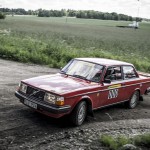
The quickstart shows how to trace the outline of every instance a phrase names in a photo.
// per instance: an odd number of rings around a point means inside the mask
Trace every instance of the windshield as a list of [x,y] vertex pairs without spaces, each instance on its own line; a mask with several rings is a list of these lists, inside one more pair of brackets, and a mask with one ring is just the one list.
[[87,62],[79,60],[71,60],[61,71],[61,72],[66,74],[72,76],[79,78],[84,79],[95,82],[99,82],[101,78],[102,72],[104,67],[98,64],[90,63],[92,62]]

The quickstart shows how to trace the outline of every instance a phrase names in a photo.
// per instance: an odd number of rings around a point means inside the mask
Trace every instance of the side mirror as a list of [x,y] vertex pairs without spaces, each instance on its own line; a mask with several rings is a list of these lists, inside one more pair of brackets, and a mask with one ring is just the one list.
[[104,83],[106,83],[110,84],[111,82],[111,80],[110,79],[106,79],[105,78]]

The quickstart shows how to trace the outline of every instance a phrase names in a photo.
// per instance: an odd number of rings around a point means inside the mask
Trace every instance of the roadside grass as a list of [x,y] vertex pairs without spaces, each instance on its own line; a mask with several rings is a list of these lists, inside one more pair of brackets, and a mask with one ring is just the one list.
[[102,135],[101,139],[100,140],[103,146],[105,146],[112,150],[117,150],[123,146],[123,145],[127,144],[131,144],[133,142],[129,141],[131,140],[125,137],[121,136],[115,138],[111,136],[107,135]]
[[100,139],[100,143],[101,142],[103,146],[107,147],[111,150],[117,150],[124,146],[124,145],[128,144],[132,144],[136,146],[148,148],[150,148],[150,134],[144,134],[142,135],[138,135],[134,137],[130,138],[128,138],[124,136],[119,136],[115,137],[108,135],[102,135]]
[[90,19],[84,19],[68,18],[66,24],[66,18],[43,18],[27,16],[18,16],[12,17],[8,16],[5,20],[0,22],[0,29],[1,31],[6,29],[10,31],[10,34],[0,34],[0,57],[3,58],[22,62],[49,65],[50,67],[54,67],[58,68],[64,65],[71,59],[75,57],[100,57],[125,61],[129,62],[134,64],[138,70],[148,72],[150,72],[150,23],[141,23],[139,30],[124,28],[117,28],[116,25],[126,25],[130,22],[120,21],[106,21]]
[[149,148],[150,148],[150,134],[146,134],[144,135],[140,135],[135,137],[134,140],[135,145],[139,146],[143,146]]

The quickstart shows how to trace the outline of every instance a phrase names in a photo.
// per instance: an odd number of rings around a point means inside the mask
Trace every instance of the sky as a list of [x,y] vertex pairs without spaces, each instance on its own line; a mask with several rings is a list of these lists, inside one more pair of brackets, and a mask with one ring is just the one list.
[[[32,9],[32,10],[36,10],[40,8],[49,10],[52,9],[60,10],[62,9],[66,9],[85,10],[95,10],[103,12],[115,12],[124,14],[129,15],[134,17],[138,17],[149,18],[150,20],[150,0],[0,0],[0,7],[9,8],[23,8],[27,10]],[[139,12],[138,14],[138,10],[139,8]]]

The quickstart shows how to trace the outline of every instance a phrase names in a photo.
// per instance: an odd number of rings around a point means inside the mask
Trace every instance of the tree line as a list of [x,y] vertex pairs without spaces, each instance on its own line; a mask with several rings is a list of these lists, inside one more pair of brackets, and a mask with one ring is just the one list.
[[7,15],[37,15],[37,11],[30,10],[26,11],[25,9],[20,8],[14,9],[4,8],[0,8],[0,12],[3,13],[5,13]]
[[46,9],[30,10],[26,11],[26,10],[21,8],[15,9],[4,8],[0,8],[0,12],[2,12],[6,14],[7,15],[37,15],[39,17],[61,17],[65,16],[72,17],[80,18],[91,19],[111,20],[115,20],[132,21],[142,21],[142,18],[138,18],[130,16],[123,14],[118,14],[114,12],[110,13],[106,12],[103,12],[91,10],[75,10],[67,9],[69,10],[64,9],[58,10],[44,10]]

